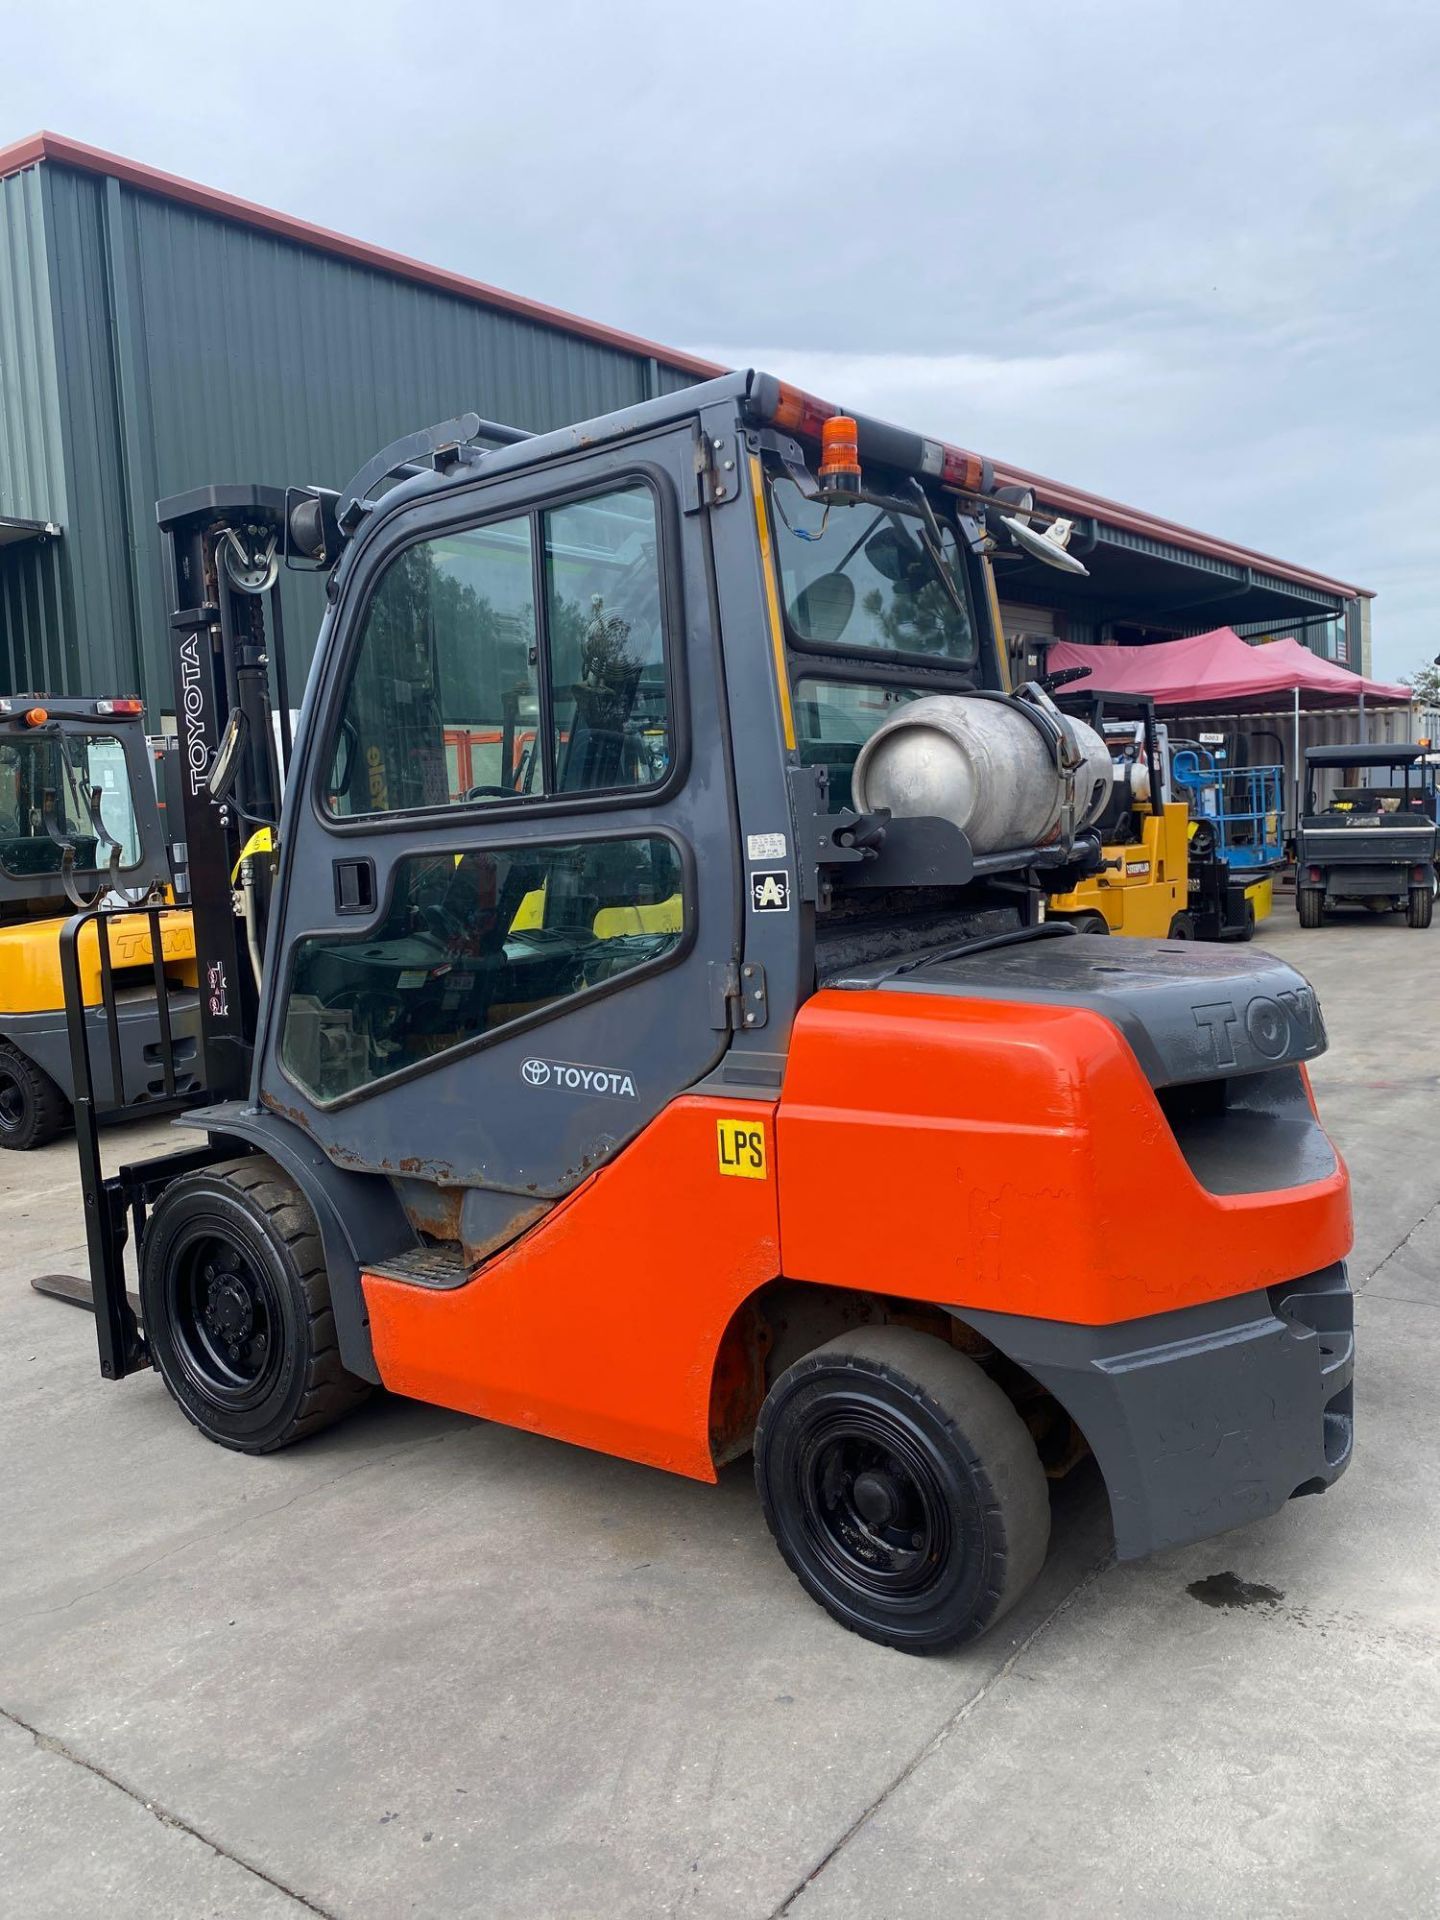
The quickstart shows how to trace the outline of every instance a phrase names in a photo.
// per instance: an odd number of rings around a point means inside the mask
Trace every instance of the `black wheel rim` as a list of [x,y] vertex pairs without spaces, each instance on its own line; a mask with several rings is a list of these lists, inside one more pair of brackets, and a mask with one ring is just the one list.
[[25,1092],[18,1078],[10,1068],[0,1067],[0,1135],[17,1133],[23,1126],[26,1118],[27,1104]]
[[262,1401],[270,1390],[281,1363],[283,1336],[279,1299],[271,1279],[256,1256],[225,1236],[198,1230],[174,1248],[167,1280],[169,1319],[178,1358],[193,1386],[214,1404],[238,1411]]
[[954,1531],[951,1512],[930,1454],[918,1437],[883,1408],[852,1406],[826,1413],[807,1436],[799,1463],[799,1491],[807,1534],[830,1579],[858,1597],[899,1602],[914,1601],[932,1589],[948,1567]]

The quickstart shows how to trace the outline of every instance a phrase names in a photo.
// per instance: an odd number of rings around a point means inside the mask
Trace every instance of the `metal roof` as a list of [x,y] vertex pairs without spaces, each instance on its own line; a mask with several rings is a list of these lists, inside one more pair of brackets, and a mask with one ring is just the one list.
[[53,522],[12,517],[0,515],[0,546],[8,545],[58,535],[61,529]]
[[[620,351],[654,360],[659,367],[705,381],[730,371],[720,365],[380,247],[54,133],[41,131],[0,149],[0,180],[45,161],[82,172],[112,178],[127,186],[355,264],[470,301]],[[1001,461],[994,462],[998,480],[1033,486],[1044,503],[1082,521],[1093,520],[1144,541],[1152,541],[1306,590],[1340,599],[1373,597],[1373,591],[1286,562]]]
[[1350,743],[1317,745],[1306,749],[1305,756],[1307,763],[1319,767],[1369,767],[1414,765],[1428,759],[1431,750],[1411,741],[1390,743]]

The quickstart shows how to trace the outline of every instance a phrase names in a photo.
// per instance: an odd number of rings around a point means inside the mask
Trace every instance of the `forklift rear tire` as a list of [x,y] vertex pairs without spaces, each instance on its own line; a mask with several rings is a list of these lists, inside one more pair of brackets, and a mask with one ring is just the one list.
[[60,1087],[30,1058],[7,1041],[0,1041],[0,1148],[22,1152],[42,1146],[65,1130],[71,1123],[71,1107]]
[[1407,926],[1414,929],[1425,929],[1431,925],[1433,915],[1434,895],[1433,889],[1427,886],[1410,888],[1406,912]]
[[1032,1437],[1009,1399],[978,1365],[933,1336],[900,1326],[860,1328],[816,1349],[779,1376],[763,1405],[754,1439],[756,1481],[765,1517],[780,1552],[806,1591],[845,1628],[892,1648],[921,1655],[973,1640],[999,1620],[1032,1584],[1043,1565],[1049,1541],[1050,1511],[1046,1478]]
[[1297,910],[1300,926],[1310,929],[1319,928],[1323,922],[1325,897],[1324,888],[1306,887],[1297,887],[1296,894]]
[[1167,937],[1173,940],[1193,940],[1197,937],[1194,917],[1187,912],[1180,912],[1173,917]]
[[1111,930],[1107,921],[1099,911],[1089,911],[1052,913],[1047,916],[1050,920],[1068,923],[1073,926],[1078,933],[1109,935]]
[[341,1363],[320,1236],[312,1210],[300,1189],[271,1159],[258,1153],[214,1165],[176,1179],[155,1202],[144,1236],[140,1267],[141,1315],[150,1355],[181,1410],[205,1436],[236,1451],[270,1452],[318,1431],[355,1409],[369,1394],[370,1385],[347,1372]]

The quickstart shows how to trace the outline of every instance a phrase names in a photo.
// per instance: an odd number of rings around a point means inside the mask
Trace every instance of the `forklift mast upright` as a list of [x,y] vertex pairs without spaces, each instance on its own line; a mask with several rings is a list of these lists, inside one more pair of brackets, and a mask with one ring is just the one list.
[[[277,708],[289,733],[278,578],[283,545],[285,492],[254,485],[205,487],[157,503],[157,520],[166,541],[174,609],[169,626],[184,832],[199,978],[202,1062],[206,1087],[214,1098],[240,1097],[248,1089],[259,991],[232,891],[231,875],[254,828],[278,829],[282,787],[272,715]],[[236,761],[229,793],[217,803],[211,792],[211,773],[223,741],[233,745]],[[261,879],[256,895],[262,914],[268,901],[271,859],[258,861]]]

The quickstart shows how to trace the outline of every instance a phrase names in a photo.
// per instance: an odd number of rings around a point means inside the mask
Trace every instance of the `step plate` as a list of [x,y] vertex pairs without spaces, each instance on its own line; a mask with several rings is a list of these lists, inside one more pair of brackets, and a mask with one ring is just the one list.
[[407,1284],[439,1290],[451,1289],[464,1285],[471,1275],[459,1247],[425,1247],[387,1262],[367,1267],[366,1271],[374,1276]]

